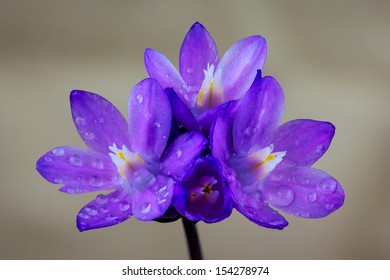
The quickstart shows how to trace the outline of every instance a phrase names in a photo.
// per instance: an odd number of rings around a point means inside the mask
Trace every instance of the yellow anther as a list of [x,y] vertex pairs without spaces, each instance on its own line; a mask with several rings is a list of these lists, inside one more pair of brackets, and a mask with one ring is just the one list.
[[200,106],[202,105],[203,101],[204,93],[204,89],[202,88],[199,92],[198,98],[197,101],[197,105]]
[[211,195],[212,190],[212,186],[210,182],[209,184],[208,184],[203,187],[203,191],[207,197],[210,193]]
[[264,161],[265,162],[270,161],[275,159],[277,157],[275,155],[271,153],[271,155],[270,153]]
[[117,156],[121,159],[126,161],[126,159],[122,151],[119,150],[117,153]]

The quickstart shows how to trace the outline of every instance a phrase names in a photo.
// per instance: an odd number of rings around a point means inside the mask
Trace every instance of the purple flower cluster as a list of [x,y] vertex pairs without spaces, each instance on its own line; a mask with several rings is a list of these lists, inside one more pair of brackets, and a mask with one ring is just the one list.
[[292,120],[280,126],[284,107],[284,98],[282,89],[275,78],[261,75],[267,52],[266,41],[260,36],[253,36],[240,40],[228,49],[221,59],[213,38],[200,23],[195,23],[185,37],[180,50],[178,71],[166,57],[153,49],[145,49],[145,65],[150,77],[143,80],[134,87],[129,98],[127,121],[114,105],[99,95],[75,89],[70,95],[71,109],[75,127],[89,149],[66,146],[57,147],[44,154],[37,162],[37,170],[49,182],[63,185],[59,190],[71,194],[109,190],[109,194],[100,194],[81,209],[77,216],[77,225],[80,231],[111,226],[127,220],[133,215],[141,221],[173,221],[183,216],[192,221],[217,222],[229,217],[234,208],[254,223],[269,228],[282,229],[289,224],[275,208],[292,215],[304,218],[318,218],[326,216],[341,207],[344,201],[344,193],[338,181],[323,171],[311,167],[327,150],[336,130],[332,123],[307,119]]

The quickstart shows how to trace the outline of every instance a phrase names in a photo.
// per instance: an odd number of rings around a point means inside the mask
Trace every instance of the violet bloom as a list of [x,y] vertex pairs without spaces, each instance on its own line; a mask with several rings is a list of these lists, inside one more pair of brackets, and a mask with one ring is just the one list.
[[232,202],[226,180],[223,175],[221,167],[217,160],[212,157],[206,157],[204,158],[199,158],[191,168],[187,172],[181,181],[176,183],[175,187],[174,196],[172,203],[176,210],[183,216],[192,221],[199,221],[201,220],[207,223],[213,223],[218,222],[230,216],[232,209]]
[[[73,120],[80,135],[90,150],[77,147],[64,146],[55,148],[44,155],[37,161],[37,170],[48,182],[65,185],[59,190],[71,194],[76,194],[106,190],[114,190],[108,194],[100,194],[93,200],[81,209],[77,217],[77,225],[80,231],[110,226],[117,224],[124,221],[133,215],[139,220],[148,221],[161,217],[166,211],[171,203],[174,185],[174,180],[165,174],[180,173],[198,157],[202,150],[205,143],[204,135],[194,132],[180,136],[174,149],[169,148],[165,150],[170,132],[172,115],[169,99],[159,84],[154,79],[145,79],[135,86],[130,95],[128,123],[115,106],[99,95],[79,90],[71,91],[70,100]],[[191,141],[192,149],[183,149],[181,162],[177,165],[177,158],[172,156],[182,146],[188,146]],[[165,149],[163,158],[160,157]]]
[[245,38],[237,42],[231,46],[220,60],[216,44],[210,34],[200,23],[196,22],[190,29],[184,39],[180,50],[179,61],[179,72],[165,56],[155,50],[150,49],[146,49],[144,57],[145,61],[145,65],[150,77],[154,78],[161,84],[163,88],[173,88],[180,98],[175,100],[176,104],[183,102],[180,106],[181,108],[185,104],[195,116],[201,128],[206,130],[211,124],[214,119],[218,106],[230,100],[234,100],[242,98],[252,83],[256,75],[256,71],[263,68],[266,56],[267,48],[265,39],[258,35]]
[[323,171],[310,167],[327,151],[335,132],[335,128],[331,123],[306,119],[294,120],[286,123],[279,127],[284,108],[284,98],[282,89],[276,80],[270,76],[262,78],[260,71],[242,101],[233,120],[229,119],[223,112],[220,112],[212,130],[212,152],[215,157],[221,160],[230,186],[236,209],[253,222],[265,227],[282,229],[289,224],[281,215],[270,206],[292,215],[304,218],[320,218],[328,215],[342,206],[344,201],[344,192],[338,181]]

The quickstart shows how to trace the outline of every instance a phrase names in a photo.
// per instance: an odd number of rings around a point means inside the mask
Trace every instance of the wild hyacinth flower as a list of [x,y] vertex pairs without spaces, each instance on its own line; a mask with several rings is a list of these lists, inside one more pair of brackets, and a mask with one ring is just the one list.
[[[195,116],[201,129],[207,131],[214,119],[219,106],[227,101],[242,98],[252,83],[258,69],[262,69],[265,62],[267,48],[265,39],[258,35],[245,38],[232,45],[220,60],[216,44],[210,34],[200,23],[196,22],[190,29],[184,39],[180,50],[179,61],[179,72],[167,58],[156,50],[146,49],[144,57],[145,65],[150,77],[154,78],[165,88],[172,88],[179,97],[170,97],[181,107],[186,106]],[[181,122],[185,127],[187,122]],[[180,114],[175,118],[180,118]]]
[[344,201],[344,192],[338,181],[323,171],[310,167],[327,151],[336,129],[331,123],[305,119],[295,120],[286,123],[279,127],[284,108],[284,101],[283,92],[277,81],[271,77],[262,77],[259,71],[253,84],[244,97],[232,121],[221,111],[212,129],[212,154],[223,163],[225,172],[235,203],[235,208],[253,222],[265,227],[282,229],[289,224],[281,215],[270,206],[292,215],[304,218],[320,218],[328,215],[341,207]]
[[[36,166],[39,173],[50,182],[65,185],[59,190],[71,194],[76,194],[106,190],[114,190],[107,195],[99,194],[96,198],[81,209],[77,217],[77,225],[80,231],[110,226],[117,224],[124,221],[133,215],[138,219],[145,221],[153,220],[162,216],[171,204],[174,185],[174,180],[167,175],[183,173],[187,165],[196,160],[206,142],[202,134],[195,132],[184,134],[176,139],[176,146],[165,150],[170,132],[172,115],[169,99],[157,82],[152,79],[145,79],[135,86],[130,95],[128,122],[111,103],[99,95],[83,91],[76,90],[71,92],[70,98],[73,120],[81,137],[90,150],[77,147],[62,146],[51,150],[39,159]],[[179,164],[175,155],[180,148],[182,156]],[[189,145],[192,149],[183,149]]]

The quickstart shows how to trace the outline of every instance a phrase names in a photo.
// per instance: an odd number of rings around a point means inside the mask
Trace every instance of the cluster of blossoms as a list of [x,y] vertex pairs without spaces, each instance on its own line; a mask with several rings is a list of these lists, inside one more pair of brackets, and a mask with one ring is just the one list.
[[153,49],[145,49],[145,66],[150,77],[143,80],[134,87],[130,95],[127,121],[114,105],[99,95],[81,90],[71,91],[70,98],[73,120],[80,135],[89,149],[66,146],[56,147],[45,154],[37,161],[37,170],[47,181],[63,185],[59,190],[71,194],[110,190],[109,194],[100,194],[81,209],[77,217],[77,225],[80,231],[111,226],[124,221],[132,216],[143,221],[173,221],[183,216],[192,221],[217,222],[229,217],[234,208],[254,223],[269,228],[282,229],[289,224],[275,208],[292,215],[304,218],[318,218],[326,216],[341,207],[344,201],[344,193],[338,181],[323,171],[310,167],[327,151],[336,129],[331,123],[307,119],[294,120],[280,125],[284,108],[284,98],[282,89],[274,77],[262,77],[261,71],[264,65],[267,48],[265,40],[260,36],[252,36],[239,41],[229,48],[220,60],[214,39],[200,23],[195,23],[188,32],[181,46],[178,71],[166,57]]

